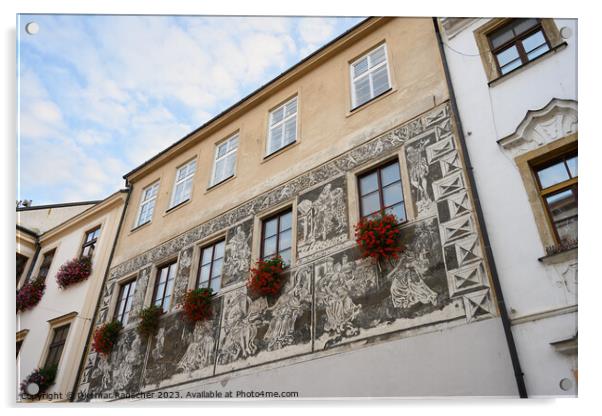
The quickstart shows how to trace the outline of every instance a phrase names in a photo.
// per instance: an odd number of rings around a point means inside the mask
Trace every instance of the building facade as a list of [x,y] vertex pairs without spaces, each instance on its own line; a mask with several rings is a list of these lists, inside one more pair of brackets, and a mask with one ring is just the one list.
[[[67,401],[74,390],[79,366],[86,348],[98,299],[110,258],[127,193],[119,191],[106,199],[89,203],[31,207],[18,210],[17,227],[17,291],[35,281],[43,281],[45,285],[44,295],[35,306],[17,312],[16,328],[17,356],[17,394],[20,401],[29,399],[20,395],[20,384],[34,369],[56,367],[56,375],[54,383],[46,392],[53,401]],[[86,280],[63,288],[59,287],[55,278],[61,266],[70,260],[84,256],[91,257],[92,271]],[[22,256],[22,268],[19,267],[19,256]]]
[[577,395],[577,187],[578,183],[577,162],[578,127],[577,118],[577,21],[573,19],[469,19],[445,18],[440,20],[446,58],[467,145],[496,265],[508,309],[527,390],[530,396]]
[[[235,392],[295,392],[300,397],[467,396],[519,396],[512,336],[504,331],[503,315],[477,209],[446,75],[436,26],[431,18],[372,18],[366,20],[125,176],[131,193],[94,323],[97,327],[116,318],[125,326],[109,357],[100,356],[89,345],[79,379],[78,400],[112,400],[142,393],[170,392],[173,399],[206,391]],[[401,223],[402,240],[407,248],[399,260],[381,268],[359,255],[353,229],[360,219],[382,211],[396,214]],[[251,297],[245,282],[256,260],[279,254],[287,263],[285,286],[278,297]],[[212,318],[192,325],[184,320],[180,305],[186,290],[208,286],[214,289]],[[156,335],[142,338],[136,330],[140,310],[154,304],[164,309]]]

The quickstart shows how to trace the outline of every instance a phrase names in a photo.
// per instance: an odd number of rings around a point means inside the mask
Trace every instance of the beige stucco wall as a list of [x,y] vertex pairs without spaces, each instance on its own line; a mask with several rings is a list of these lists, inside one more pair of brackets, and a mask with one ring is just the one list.
[[[181,152],[131,175],[133,190],[112,267],[169,239],[237,205],[326,161],[348,149],[417,115],[448,99],[448,94],[432,20],[428,18],[388,18],[375,21],[365,30],[347,40],[348,44],[292,79],[277,83],[281,85],[261,100],[256,99],[237,115],[208,133],[206,129],[195,134],[181,146]],[[383,41],[387,42],[392,91],[362,107],[350,113],[349,63]],[[296,94],[298,98],[298,143],[265,160],[268,111]],[[236,177],[208,191],[216,143],[237,131],[241,134],[237,158]],[[194,178],[191,201],[167,213],[177,167],[193,158],[197,158],[197,170]],[[161,181],[152,222],[133,231],[142,189],[157,180]]]
[[[64,398],[73,387],[98,298],[125,200],[125,193],[120,192],[105,200],[99,207],[86,214],[49,231],[40,239],[41,249],[31,276],[36,276],[43,258],[43,253],[55,248],[56,250],[46,281],[46,289],[43,298],[34,308],[17,314],[16,332],[28,330],[17,360],[17,390],[21,381],[34,369],[44,364],[52,331],[51,321],[74,312],[76,317],[62,321],[72,323],[59,365],[56,382],[47,393],[62,393]],[[101,233],[94,253],[92,274],[86,281],[64,289],[58,287],[55,277],[61,265],[80,254],[85,232],[101,224]]]

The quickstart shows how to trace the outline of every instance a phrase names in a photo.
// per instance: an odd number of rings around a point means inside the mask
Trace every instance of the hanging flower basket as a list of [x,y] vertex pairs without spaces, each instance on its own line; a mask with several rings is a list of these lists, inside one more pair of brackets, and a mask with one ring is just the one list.
[[280,293],[282,286],[283,274],[282,274],[285,267],[283,260],[279,257],[275,257],[268,260],[258,260],[253,268],[251,268],[251,273],[247,283],[247,287],[250,293],[255,296],[273,296]]
[[152,305],[148,307],[141,310],[138,316],[140,318],[140,322],[138,324],[137,330],[140,335],[144,337],[153,336],[157,331],[159,327],[159,319],[164,313],[163,309],[155,305]]
[[76,258],[69,261],[61,266],[56,276],[56,280],[58,285],[62,290],[72,285],[85,280],[89,277],[92,271],[92,263],[90,257],[82,257],[80,258]]
[[356,241],[364,258],[372,258],[378,263],[385,260],[397,259],[400,253],[404,251],[405,247],[399,240],[399,236],[401,232],[398,227],[398,222],[395,216],[390,214],[384,214],[371,219],[362,218],[355,227],[355,235]]
[[123,326],[117,319],[112,321],[104,324],[97,329],[94,334],[93,339],[93,349],[97,352],[104,356],[108,356],[112,350],[117,341],[120,332]]
[[[37,397],[46,391],[54,383],[58,366],[54,365],[46,367],[34,369],[21,383],[20,386],[21,393],[24,398],[32,399]],[[27,387],[34,382],[40,388],[36,394],[29,394]]]
[[209,319],[212,314],[211,298],[212,294],[212,288],[198,288],[198,289],[186,291],[181,305],[184,314],[187,319],[192,322]]
[[32,308],[39,303],[44,293],[46,286],[44,280],[38,277],[34,280],[26,283],[19,289],[16,292],[16,311],[18,312],[27,310]]

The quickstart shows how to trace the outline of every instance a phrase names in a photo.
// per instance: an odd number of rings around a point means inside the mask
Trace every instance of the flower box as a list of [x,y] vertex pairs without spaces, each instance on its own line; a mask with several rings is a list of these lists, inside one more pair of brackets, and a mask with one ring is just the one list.
[[104,356],[108,356],[112,350],[118,339],[121,330],[123,326],[117,319],[100,326],[95,332],[93,338],[93,349],[97,352]]
[[140,320],[137,327],[137,331],[141,336],[146,337],[153,336],[157,331],[159,327],[159,319],[164,313],[163,309],[155,305],[150,305],[150,306],[141,310],[138,316]]
[[398,227],[398,221],[394,215],[384,214],[370,219],[362,218],[355,227],[355,235],[356,241],[364,258],[373,258],[378,264],[383,260],[397,259],[400,253],[404,251],[405,247],[401,242],[399,238],[401,232]]
[[70,260],[61,266],[56,276],[57,285],[62,289],[64,289],[72,285],[85,280],[89,277],[92,271],[92,263],[90,257],[83,257]]
[[44,293],[46,286],[44,279],[38,277],[34,281],[26,282],[16,293],[16,311],[18,312],[27,310],[32,308],[39,303]]
[[283,260],[279,257],[275,257],[267,260],[258,260],[255,265],[251,270],[251,274],[247,283],[248,292],[253,296],[274,296],[279,294],[282,288],[283,280],[283,273],[285,266]]
[[[20,388],[22,396],[27,399],[33,399],[44,393],[54,382],[56,377],[57,365],[49,366],[48,367],[38,368],[32,371],[20,384]],[[36,394],[30,394],[32,389],[27,387],[32,384],[36,384],[38,388]]]
[[212,288],[199,288],[197,289],[187,291],[183,299],[181,306],[185,317],[192,322],[209,319],[212,315],[212,308],[211,304]]

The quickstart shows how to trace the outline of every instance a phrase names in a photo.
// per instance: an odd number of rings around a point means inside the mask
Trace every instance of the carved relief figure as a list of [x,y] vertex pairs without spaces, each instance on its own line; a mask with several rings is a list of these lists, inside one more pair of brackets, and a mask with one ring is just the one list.
[[347,226],[347,217],[346,212],[345,197],[343,189],[339,187],[332,189],[332,184],[326,184],[322,190],[316,200],[305,199],[298,204],[298,219],[300,231],[299,238],[299,253],[301,255],[334,245],[337,240],[335,239],[337,235],[344,233]]
[[272,312],[272,318],[264,338],[267,342],[268,350],[274,350],[282,348],[293,343],[293,336],[295,324],[298,318],[305,309],[309,308],[309,302],[311,279],[311,270],[307,268],[302,270],[298,271],[293,281],[289,283],[281,295],[273,306],[267,309]]
[[436,304],[437,294],[427,286],[423,279],[423,273],[427,271],[428,260],[423,258],[411,256],[405,256],[403,260],[398,262],[395,268],[389,273],[388,278],[392,278],[392,282],[390,290],[392,303],[397,308],[408,308],[419,302],[425,304],[429,303]]
[[416,191],[416,205],[419,215],[427,211],[432,202],[427,190],[428,188],[428,183],[427,178],[429,171],[429,167],[423,152],[424,148],[427,143],[423,142],[417,147],[409,147],[407,152],[408,164],[410,168],[410,184]]
[[117,356],[115,361],[117,363],[114,369],[113,376],[113,384],[116,390],[120,391],[125,389],[125,388],[132,378],[134,372],[133,365],[139,360],[140,338],[135,335],[132,344],[130,345],[126,342],[122,343],[119,347]]
[[221,364],[225,364],[235,360],[241,357],[245,358],[256,353],[257,347],[254,342],[257,334],[257,327],[261,322],[261,315],[267,308],[267,302],[265,298],[261,297],[254,301],[251,300],[244,291],[240,291],[234,298],[230,299],[226,305],[223,326],[223,330],[225,334],[220,355],[218,359]]
[[177,370],[185,372],[191,372],[206,366],[210,364],[213,356],[213,351],[215,343],[212,334],[213,321],[198,321],[195,325],[194,330],[190,336],[183,335],[183,342],[188,344],[186,351],[180,360],[177,365]]
[[249,243],[251,235],[252,234],[246,235],[241,225],[238,225],[234,235],[227,243],[225,247],[227,258],[228,256],[228,261],[224,263],[224,271],[227,276],[233,276],[241,272],[247,271],[250,266],[251,251]]

